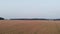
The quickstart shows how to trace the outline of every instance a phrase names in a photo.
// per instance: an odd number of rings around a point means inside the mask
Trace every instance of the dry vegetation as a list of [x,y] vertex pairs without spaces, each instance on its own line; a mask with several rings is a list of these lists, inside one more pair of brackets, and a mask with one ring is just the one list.
[[60,21],[47,21],[35,20],[1,20],[0,23],[0,34],[60,34]]

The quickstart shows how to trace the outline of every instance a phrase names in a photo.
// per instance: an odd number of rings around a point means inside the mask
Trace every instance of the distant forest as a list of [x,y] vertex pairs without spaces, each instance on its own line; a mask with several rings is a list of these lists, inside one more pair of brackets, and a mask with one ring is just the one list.
[[[60,19],[51,19],[39,18],[30,18],[32,19],[26,18],[15,18],[13,19],[6,19],[9,20],[52,20],[57,21],[55,20],[60,20]],[[5,18],[1,17],[0,16],[0,20],[5,20]]]
[[9,19],[12,20],[54,20],[52,21],[60,20],[60,19],[51,19],[39,18],[34,18],[30,19],[24,18],[25,19],[21,18],[23,19],[19,18],[21,19]]
[[41,19],[37,18],[33,18],[29,19],[25,18],[20,19],[22,18],[18,19],[9,19],[12,20],[46,20],[48,19],[39,18]]
[[4,20],[4,18],[0,17],[0,20]]

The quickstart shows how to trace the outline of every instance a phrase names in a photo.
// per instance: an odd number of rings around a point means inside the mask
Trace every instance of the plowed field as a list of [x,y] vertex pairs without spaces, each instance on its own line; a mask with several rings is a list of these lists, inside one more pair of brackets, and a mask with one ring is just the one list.
[[50,21],[38,20],[0,20],[0,34],[60,34],[60,21]]

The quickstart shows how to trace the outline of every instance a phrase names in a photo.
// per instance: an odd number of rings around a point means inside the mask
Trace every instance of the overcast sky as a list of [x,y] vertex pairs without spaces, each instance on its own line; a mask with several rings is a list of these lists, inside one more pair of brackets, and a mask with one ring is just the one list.
[[0,17],[9,18],[60,18],[60,0],[0,0]]

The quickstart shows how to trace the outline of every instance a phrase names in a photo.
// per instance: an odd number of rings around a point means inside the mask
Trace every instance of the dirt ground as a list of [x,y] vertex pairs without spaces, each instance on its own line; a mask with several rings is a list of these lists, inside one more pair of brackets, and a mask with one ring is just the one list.
[[36,20],[1,20],[0,23],[0,34],[60,34],[60,21],[48,21]]

